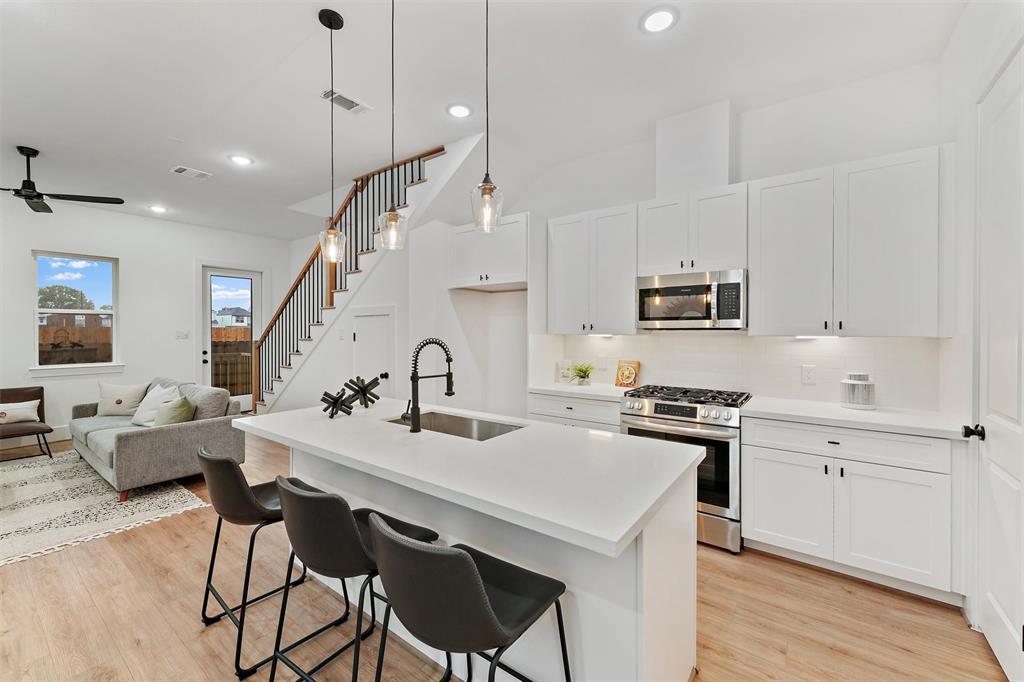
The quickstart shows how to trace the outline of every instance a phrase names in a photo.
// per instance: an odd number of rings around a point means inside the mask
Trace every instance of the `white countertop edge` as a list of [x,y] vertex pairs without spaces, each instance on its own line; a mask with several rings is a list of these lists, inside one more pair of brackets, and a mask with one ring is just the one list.
[[[668,494],[695,462],[690,463],[672,480],[666,483],[653,504],[617,539],[589,534],[516,510],[398,473],[391,470],[374,466],[362,460],[349,457],[341,453],[314,447],[297,439],[255,426],[244,417],[231,422],[236,428],[327,460],[406,487],[539,533],[616,559],[630,545],[660,508]],[[471,411],[443,408],[445,412],[468,414],[475,414]],[[508,417],[508,421],[526,423],[530,421]]]
[[624,387],[618,387],[608,384],[591,384],[583,387],[570,384],[543,384],[541,385],[530,385],[527,389],[529,393],[567,397],[605,402],[619,403],[625,392],[632,389]]
[[740,409],[741,417],[760,418],[842,428],[853,428],[881,432],[939,438],[958,441],[962,439],[958,424],[965,423],[951,415],[933,412],[881,407],[875,410],[855,410],[842,407],[836,403],[762,397],[755,397]]

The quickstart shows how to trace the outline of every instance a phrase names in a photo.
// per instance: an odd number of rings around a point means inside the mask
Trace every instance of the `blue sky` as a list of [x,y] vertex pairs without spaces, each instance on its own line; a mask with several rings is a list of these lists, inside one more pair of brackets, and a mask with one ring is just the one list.
[[251,293],[252,281],[247,278],[232,277],[213,275],[211,279],[211,289],[212,307],[214,311],[227,307],[239,307],[251,311]]
[[112,263],[105,261],[97,261],[85,259],[39,256],[37,267],[37,284],[40,288],[53,285],[63,285],[83,291],[87,297],[93,301],[97,309],[104,305],[112,305]]

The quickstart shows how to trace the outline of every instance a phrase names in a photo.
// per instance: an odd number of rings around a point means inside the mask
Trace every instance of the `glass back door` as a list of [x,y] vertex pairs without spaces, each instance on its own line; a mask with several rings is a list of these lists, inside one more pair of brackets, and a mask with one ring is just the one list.
[[203,383],[228,390],[231,396],[240,400],[242,411],[252,410],[252,354],[255,337],[262,329],[260,311],[261,273],[205,267],[203,271],[205,324],[201,358]]

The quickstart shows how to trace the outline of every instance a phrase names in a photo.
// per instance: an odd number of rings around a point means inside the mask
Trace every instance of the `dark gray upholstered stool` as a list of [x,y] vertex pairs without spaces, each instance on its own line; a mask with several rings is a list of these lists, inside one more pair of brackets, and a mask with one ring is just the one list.
[[[276,480],[286,529],[292,548],[286,576],[290,576],[296,556],[315,573],[328,577],[341,579],[345,601],[345,615],[349,610],[348,595],[344,579],[364,577],[357,602],[356,634],[350,641],[308,670],[304,670],[284,654],[293,647],[281,648],[282,631],[286,615],[289,587],[284,587],[270,679],[275,679],[278,660],[304,680],[311,681],[313,675],[348,649],[353,647],[352,682],[358,679],[360,642],[371,635],[375,627],[375,598],[385,599],[372,588],[377,573],[368,518],[379,513],[371,509],[352,509],[342,497],[318,491],[297,479],[278,476]],[[434,542],[439,535],[432,530],[380,514],[398,533],[424,543]],[[362,630],[365,597],[368,589],[370,594],[370,625],[366,631]]]
[[[501,657],[537,619],[551,607],[555,606],[566,682],[571,680],[560,599],[566,588],[564,583],[509,563],[464,545],[444,547],[425,544],[399,534],[381,516],[371,515],[370,522],[379,573],[388,598],[380,644],[376,680],[380,680],[391,608],[395,609],[404,626],[423,643],[446,652],[447,666],[442,682],[447,682],[452,676],[451,653],[466,653],[470,680],[472,675],[472,654],[476,653],[490,662],[489,678],[492,682],[498,668],[525,682],[531,682],[528,678],[500,661]],[[493,656],[485,652],[496,648]]]
[[[283,520],[276,484],[272,482],[249,486],[239,466],[233,459],[212,454],[201,448],[198,455],[212,505],[218,515],[202,609],[202,622],[207,626],[220,620],[226,616],[237,628],[234,663],[236,676],[245,678],[273,659],[273,653],[245,668],[241,667],[241,655],[247,608],[289,587],[303,583],[307,569],[303,566],[301,575],[291,582],[291,567],[283,585],[250,599],[248,595],[255,542],[258,533],[262,528]],[[250,536],[240,604],[230,608],[212,583],[222,525],[225,520],[236,525],[255,526]],[[212,616],[206,612],[211,594],[224,610]],[[290,645],[296,646],[330,627],[341,624],[342,618]]]

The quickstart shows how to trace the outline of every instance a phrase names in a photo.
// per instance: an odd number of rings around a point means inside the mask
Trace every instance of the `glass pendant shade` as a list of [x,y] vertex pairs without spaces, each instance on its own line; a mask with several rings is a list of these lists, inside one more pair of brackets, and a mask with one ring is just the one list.
[[485,233],[495,232],[498,228],[500,220],[503,201],[503,195],[500,188],[492,182],[488,173],[484,179],[471,193],[471,200],[476,230]]
[[408,227],[407,222],[407,218],[394,208],[392,208],[377,217],[377,228],[379,232],[381,241],[381,247],[386,250],[399,250],[403,248],[405,241]]
[[346,242],[346,238],[344,234],[329,224],[327,228],[319,233],[319,241],[322,255],[327,262],[334,263],[340,262],[344,257]]

